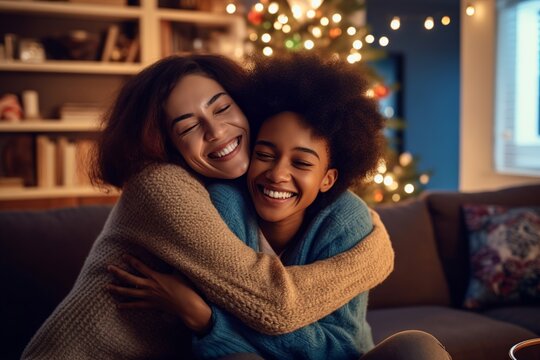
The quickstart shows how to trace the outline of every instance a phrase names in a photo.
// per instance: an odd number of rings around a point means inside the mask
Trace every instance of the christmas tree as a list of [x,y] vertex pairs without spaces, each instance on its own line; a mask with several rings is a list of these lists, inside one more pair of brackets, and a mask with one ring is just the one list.
[[[248,43],[246,47],[248,53],[261,53],[267,56],[277,56],[288,52],[307,51],[313,52],[325,57],[333,57],[345,60],[352,64],[367,64],[385,56],[385,52],[370,45],[375,41],[375,37],[369,33],[369,28],[366,24],[365,0],[262,0],[252,6],[247,15],[248,25]],[[401,146],[389,142],[385,158],[381,160],[376,173],[351,188],[371,205],[386,202],[397,202],[418,195],[429,180],[429,174],[417,171],[418,159],[408,153],[400,151]],[[370,85],[367,95],[380,100],[384,99],[397,89],[386,84],[373,68],[367,66]],[[393,118],[391,113],[387,120],[388,130],[399,131],[403,126],[403,121]],[[379,43],[384,46],[388,43],[388,38],[379,38]]]

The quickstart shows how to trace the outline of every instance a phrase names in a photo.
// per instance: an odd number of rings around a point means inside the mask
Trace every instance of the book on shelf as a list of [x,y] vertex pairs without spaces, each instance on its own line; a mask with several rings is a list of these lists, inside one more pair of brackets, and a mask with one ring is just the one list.
[[77,162],[76,155],[76,146],[74,142],[69,141],[67,137],[62,136],[57,139],[57,184],[63,186],[70,187],[75,186],[75,178]]
[[66,103],[59,107],[59,115],[61,120],[74,121],[98,121],[101,117],[104,109],[101,105],[93,103]]
[[24,186],[24,178],[20,177],[6,177],[2,176],[1,178],[0,176],[0,189],[22,189]]
[[102,52],[101,61],[106,62],[110,61],[120,32],[120,28],[118,24],[113,24],[108,27]]
[[67,0],[72,3],[90,4],[105,5],[122,6],[126,6],[127,4],[127,0]]
[[95,140],[89,139],[78,139],[75,143],[76,151],[75,149],[76,157],[76,164],[74,177],[76,186],[91,186],[90,173],[90,168],[92,151],[95,145],[96,145]]
[[43,188],[48,188],[56,186],[56,144],[52,139],[45,135],[38,135],[36,138],[36,164],[37,186]]
[[138,53],[139,55],[140,44],[140,40],[138,35],[133,39],[132,39],[127,50],[127,52],[125,62],[130,63],[134,63],[137,59]]

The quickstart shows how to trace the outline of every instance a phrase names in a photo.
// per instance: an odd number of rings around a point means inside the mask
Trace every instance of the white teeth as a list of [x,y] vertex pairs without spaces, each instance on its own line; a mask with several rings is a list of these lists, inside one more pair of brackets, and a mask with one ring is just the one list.
[[263,189],[263,193],[268,196],[272,198],[279,199],[287,199],[293,196],[295,194],[291,192],[283,192],[275,191],[264,188]]
[[239,140],[237,137],[235,140],[228,145],[223,149],[213,154],[218,158],[220,158],[227,155],[236,149],[239,144]]

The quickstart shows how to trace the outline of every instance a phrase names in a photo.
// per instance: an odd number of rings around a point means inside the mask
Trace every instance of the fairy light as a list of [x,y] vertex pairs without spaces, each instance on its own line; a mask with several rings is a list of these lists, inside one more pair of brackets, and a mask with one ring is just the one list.
[[306,40],[304,43],[304,48],[308,50],[309,50],[313,49],[315,44],[314,43],[312,40]]
[[288,24],[284,24],[286,25],[283,25],[282,31],[285,33],[289,33],[291,30],[291,26]]
[[320,24],[323,26],[325,26],[329,25],[329,21],[330,22],[328,18],[326,17],[322,17],[320,20]]
[[395,16],[391,21],[390,25],[391,29],[396,30],[398,30],[399,29],[401,24],[400,22],[400,18],[397,16]]
[[413,185],[409,183],[404,186],[404,190],[407,194],[411,194],[413,193],[415,189]]
[[261,37],[261,41],[265,43],[269,43],[271,40],[272,39],[270,34],[266,33],[264,33]]
[[368,34],[367,36],[366,34],[365,40],[368,44],[372,44],[375,40],[375,38],[372,34]]
[[432,30],[434,27],[434,21],[433,17],[430,16],[425,19],[424,26],[427,30]]
[[353,64],[357,62],[361,61],[362,58],[361,54],[357,52],[353,52],[347,56],[347,61],[351,64]]
[[448,16],[443,16],[441,19],[441,24],[445,26],[449,25],[451,22],[451,18]]
[[385,160],[381,161],[377,168],[378,173],[382,174],[386,173],[387,169],[386,163],[383,161]]
[[379,40],[379,44],[380,46],[385,47],[389,44],[389,40],[386,36],[382,36]]
[[254,5],[254,10],[257,12],[262,12],[264,9],[264,5],[262,3],[258,3]]
[[268,12],[271,14],[275,14],[279,11],[279,7],[278,3],[273,2],[269,4],[268,8]]
[[281,30],[283,26],[283,24],[278,21],[275,21],[273,25],[276,30]]
[[368,89],[366,92],[366,97],[370,98],[374,98],[375,94],[374,90],[372,89]]
[[285,45],[288,49],[292,49],[294,46],[294,41],[290,39],[288,39],[285,43]]
[[302,16],[302,8],[298,5],[294,5],[291,7],[291,11],[292,13],[294,18],[296,19],[300,19]]
[[402,197],[398,194],[393,194],[392,196],[392,200],[395,202],[399,202],[401,198]]
[[361,40],[355,40],[353,43],[353,48],[357,50],[360,50],[363,46],[363,44]]
[[398,189],[399,187],[399,185],[397,181],[393,181],[393,183],[392,184],[388,186],[388,188],[390,191],[394,191]]
[[342,18],[341,14],[338,13],[334,13],[332,17],[332,21],[336,23],[340,23],[342,19]]
[[318,38],[322,37],[322,32],[321,28],[320,28],[316,26],[312,28],[312,32],[313,36],[316,36],[314,37]]
[[379,184],[383,183],[384,179],[384,178],[382,174],[378,174],[374,176],[374,180],[373,181],[378,184]]
[[315,18],[316,14],[316,11],[312,9],[311,9],[306,12],[306,14],[307,18],[311,19]]
[[430,178],[429,175],[425,174],[422,174],[419,178],[420,183],[424,185],[425,185],[429,182]]
[[404,167],[405,167],[411,164],[413,160],[413,158],[412,154],[408,152],[403,152],[399,157],[399,164]]
[[314,9],[316,9],[320,7],[323,1],[324,0],[311,0],[311,7]]
[[269,57],[270,56],[273,54],[273,49],[271,47],[267,46],[268,47],[264,47],[262,51],[264,55]]
[[280,15],[279,15],[277,19],[280,23],[285,24],[288,22],[288,17],[286,15],[282,14]]
[[470,4],[466,7],[466,15],[471,16],[473,16],[475,14],[476,10],[474,6]]
[[254,42],[258,39],[258,35],[254,32],[253,32],[249,34],[249,39]]
[[394,182],[394,180],[392,176],[390,175],[386,175],[385,177],[384,175],[384,179],[383,181],[384,185],[389,186],[391,186]]
[[226,12],[229,14],[233,14],[235,13],[237,9],[235,4],[231,3],[229,3],[226,7]]
[[355,35],[357,31],[356,28],[351,26],[347,28],[347,33],[348,35],[353,36]]

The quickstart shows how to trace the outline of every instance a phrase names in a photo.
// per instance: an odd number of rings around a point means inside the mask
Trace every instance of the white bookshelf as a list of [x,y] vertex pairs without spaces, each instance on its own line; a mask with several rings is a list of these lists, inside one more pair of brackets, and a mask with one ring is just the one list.
[[72,121],[68,120],[46,119],[40,120],[24,120],[14,123],[4,122],[0,122],[0,133],[55,133],[78,132],[100,132],[100,126],[99,121],[84,121],[76,120]]
[[35,187],[19,188],[0,188],[0,200],[31,200],[38,199],[59,198],[82,197],[111,196],[119,196],[119,191],[115,190],[111,190],[108,192],[92,187],[68,187],[56,186],[58,187],[44,188]]
[[112,63],[93,61],[71,61],[67,60],[63,61],[48,60],[42,63],[27,63],[19,61],[8,61],[0,62],[0,71],[25,72],[63,73],[98,74],[132,75],[137,73],[142,69],[142,65],[139,63]]

